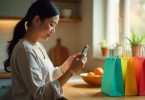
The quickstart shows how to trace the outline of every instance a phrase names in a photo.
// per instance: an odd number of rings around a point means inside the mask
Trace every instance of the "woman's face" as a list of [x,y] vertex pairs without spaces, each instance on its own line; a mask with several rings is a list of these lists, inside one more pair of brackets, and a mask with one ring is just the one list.
[[51,17],[39,22],[37,25],[37,30],[38,34],[37,35],[39,39],[47,40],[49,37],[55,33],[55,28],[58,23],[59,19],[59,15],[56,16],[52,17]]

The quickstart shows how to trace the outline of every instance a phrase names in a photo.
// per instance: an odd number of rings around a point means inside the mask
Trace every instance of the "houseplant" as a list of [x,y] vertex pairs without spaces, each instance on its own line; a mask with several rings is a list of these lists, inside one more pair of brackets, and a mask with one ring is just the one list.
[[107,56],[109,52],[108,45],[106,41],[107,40],[102,40],[100,43],[101,50],[102,52],[102,56]]
[[145,34],[139,36],[137,33],[133,32],[132,33],[130,39],[129,37],[125,37],[129,42],[131,46],[132,50],[132,56],[139,56],[140,48],[143,43],[145,39]]
[[116,53],[116,56],[120,57],[123,56],[123,43],[119,42],[117,42],[116,45],[115,49]]

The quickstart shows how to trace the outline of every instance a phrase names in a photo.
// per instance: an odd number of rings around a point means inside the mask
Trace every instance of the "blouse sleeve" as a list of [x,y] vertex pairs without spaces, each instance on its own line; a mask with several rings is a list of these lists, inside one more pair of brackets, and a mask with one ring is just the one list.
[[53,80],[55,81],[45,83],[45,80],[42,79],[42,75],[41,68],[39,68],[38,64],[37,64],[35,55],[33,53],[25,51],[20,51],[22,52],[18,55],[17,56],[17,62],[18,60],[17,64],[19,68],[21,75],[22,78],[26,86],[31,94],[35,100],[48,100],[49,97],[49,100],[56,100],[62,97],[63,97],[63,95],[61,87],[58,81],[57,80]]
[[[58,79],[64,73],[62,72],[60,67],[55,67],[53,66],[53,73],[52,73],[52,78],[54,80]],[[43,52],[44,52],[45,55],[48,57],[51,63],[53,62],[50,59],[45,49],[41,43],[39,43],[39,44]],[[52,65],[54,65],[52,64]]]
[[59,78],[63,73],[64,72],[62,72],[60,67],[55,67],[53,71],[53,80],[55,80]]

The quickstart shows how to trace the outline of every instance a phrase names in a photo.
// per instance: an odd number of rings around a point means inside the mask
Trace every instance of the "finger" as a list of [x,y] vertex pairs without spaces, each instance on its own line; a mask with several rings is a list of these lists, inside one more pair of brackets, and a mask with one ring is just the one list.
[[76,53],[71,56],[74,58],[76,58],[80,56],[82,54],[80,53]]
[[71,62],[77,58],[77,57],[81,55],[81,53],[76,53],[74,54],[68,58],[68,61]]
[[85,63],[82,59],[78,59],[77,62],[81,65],[85,65]]
[[84,65],[87,61],[87,57],[85,55],[82,59],[82,63],[83,61]]

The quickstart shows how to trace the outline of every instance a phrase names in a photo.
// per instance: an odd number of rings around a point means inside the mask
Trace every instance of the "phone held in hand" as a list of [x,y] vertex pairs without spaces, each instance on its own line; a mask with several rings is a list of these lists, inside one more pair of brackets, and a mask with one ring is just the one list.
[[80,59],[83,59],[84,56],[86,56],[89,49],[89,45],[85,45],[83,49],[82,50]]

